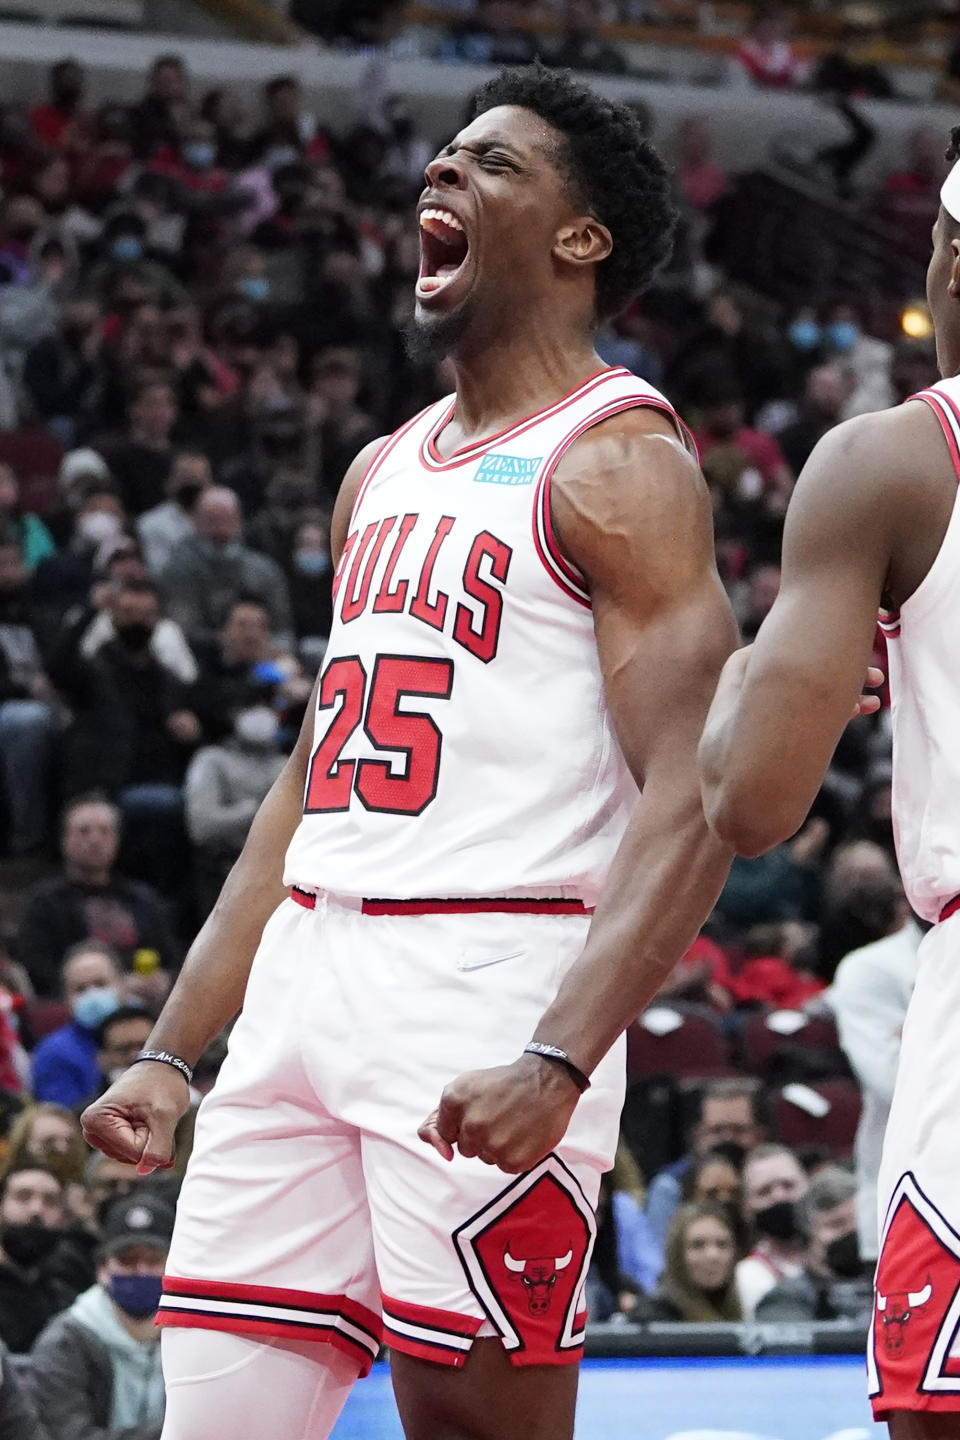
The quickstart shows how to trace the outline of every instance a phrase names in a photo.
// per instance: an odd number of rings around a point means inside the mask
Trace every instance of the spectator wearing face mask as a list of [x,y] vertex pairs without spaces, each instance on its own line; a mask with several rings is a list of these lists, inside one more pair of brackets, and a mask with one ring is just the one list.
[[[31,592],[45,636],[51,640],[71,606],[86,604],[94,578],[96,558],[105,542],[120,536],[125,518],[122,504],[102,459],[97,456],[104,478],[95,478],[91,473],[79,493],[69,493],[67,523],[71,526],[66,545],[57,553],[40,562],[32,577]],[[95,451],[73,453],[94,457]],[[83,458],[83,465],[94,463]]]
[[324,515],[318,514],[301,519],[294,533],[289,582],[295,630],[301,649],[308,643],[312,660],[320,661],[332,623],[332,562],[329,546],[329,525]]
[[278,718],[273,708],[262,701],[241,708],[234,716],[232,737],[222,743],[199,749],[190,764],[185,783],[186,827],[195,848],[195,873],[201,914],[208,914],[230,870],[238,857],[255,814],[283,767],[284,757],[280,751]]
[[74,1109],[100,1092],[102,1076],[98,1060],[98,1030],[103,1020],[119,1007],[120,969],[115,955],[110,948],[94,941],[80,941],[65,953],[62,969],[63,998],[71,1013],[70,1022],[41,1039],[33,1052],[31,1088],[36,1099]]
[[801,1222],[809,1238],[805,1267],[799,1275],[781,1281],[757,1302],[755,1317],[758,1322],[781,1323],[846,1320],[868,1326],[874,1306],[872,1266],[861,1260],[857,1235],[856,1178],[840,1166],[830,1165],[814,1174],[800,1208]]
[[[28,889],[17,937],[17,950],[39,997],[54,997],[59,991],[62,958],[70,947],[88,939],[115,949],[125,963],[130,963],[138,950],[155,950],[165,970],[177,969],[182,953],[172,933],[162,902],[150,886],[127,878],[114,868],[120,844],[120,816],[117,807],[100,795],[79,796],[64,809],[61,825],[63,872]],[[89,1022],[92,1029],[109,1013],[105,1009]],[[85,1019],[90,1002],[84,1002]]]
[[160,1362],[159,1332],[153,1324],[162,1289],[162,1277],[173,1229],[174,1211],[162,1198],[148,1192],[114,1204],[105,1220],[96,1285],[77,1297],[69,1309],[50,1323],[34,1347],[31,1360],[31,1380],[41,1420],[53,1436],[72,1435],[89,1440],[159,1440],[164,1414],[164,1388]]
[[171,559],[178,544],[197,533],[193,517],[199,497],[213,485],[209,460],[203,453],[184,449],[173,456],[165,486],[167,499],[140,516],[137,522],[137,529],[143,546],[148,567],[152,573],[159,575]]
[[243,544],[243,518],[237,495],[226,487],[214,486],[201,496],[194,511],[197,534],[184,540],[162,573],[162,582],[170,598],[171,613],[181,624],[190,640],[207,641],[215,636],[240,597],[256,597],[266,609],[279,643],[288,647],[292,641],[292,622],[286,578],[276,562]]
[[13,1354],[27,1353],[48,1321],[70,1304],[76,1292],[49,1273],[48,1266],[55,1248],[62,1237],[65,1216],[64,1185],[51,1168],[32,1161],[7,1171],[0,1183],[0,1339]]
[[743,1176],[743,1201],[745,1218],[752,1227],[754,1243],[750,1253],[736,1266],[736,1285],[744,1319],[753,1320],[759,1300],[782,1281],[801,1276],[806,1261],[807,1247],[799,1206],[808,1189],[808,1180],[797,1158],[789,1148],[773,1144],[758,1146],[746,1159]]
[[92,265],[87,280],[90,289],[103,301],[116,297],[123,287],[133,281],[144,296],[165,309],[189,304],[188,293],[166,265],[147,254],[147,230],[145,221],[135,210],[123,209],[111,214],[104,225],[98,247],[101,258]]

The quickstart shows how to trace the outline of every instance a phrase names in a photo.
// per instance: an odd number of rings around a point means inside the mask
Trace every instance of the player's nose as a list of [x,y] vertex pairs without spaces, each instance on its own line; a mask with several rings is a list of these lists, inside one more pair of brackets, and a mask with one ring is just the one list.
[[430,188],[463,189],[466,183],[464,170],[452,156],[440,156],[431,161],[426,167],[424,174],[425,184]]

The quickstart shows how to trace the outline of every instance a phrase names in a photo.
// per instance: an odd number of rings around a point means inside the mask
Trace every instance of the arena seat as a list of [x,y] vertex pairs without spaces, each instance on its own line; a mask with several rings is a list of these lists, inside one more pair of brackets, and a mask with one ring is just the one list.
[[739,1073],[732,1064],[727,1040],[718,1017],[703,1007],[671,1002],[651,1005],[627,1031],[627,1067],[628,1083],[647,1077],[667,1075],[679,1079],[702,1079],[729,1076]]
[[773,1082],[796,1078],[816,1080],[849,1075],[849,1068],[840,1046],[835,1022],[831,1016],[811,1016],[796,1010],[761,1010],[750,1016],[740,1032],[739,1045],[740,1057],[744,1070]]
[[811,1085],[795,1083],[785,1085],[775,1093],[773,1108],[774,1129],[778,1140],[803,1154],[828,1156],[834,1159],[847,1159],[851,1154],[861,1108],[860,1092],[854,1080],[839,1077],[821,1081]]

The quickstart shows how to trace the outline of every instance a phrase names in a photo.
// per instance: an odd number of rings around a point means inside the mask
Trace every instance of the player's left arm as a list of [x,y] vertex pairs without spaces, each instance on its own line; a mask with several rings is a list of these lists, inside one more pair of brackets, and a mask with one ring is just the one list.
[[[721,890],[733,852],[710,832],[704,817],[696,765],[697,744],[721,668],[738,640],[735,622],[715,567],[710,500],[697,466],[666,419],[652,410],[633,410],[597,425],[570,448],[553,480],[552,517],[559,544],[588,579],[607,702],[625,758],[643,793],[612,865],[584,947],[532,1038],[563,1049],[587,1075],[653,995],[698,932]],[[421,1133],[445,1153],[477,1154],[511,1173],[528,1169],[559,1143],[580,1095],[563,1066],[526,1054],[509,1066],[467,1074],[446,1088],[438,1114]]]

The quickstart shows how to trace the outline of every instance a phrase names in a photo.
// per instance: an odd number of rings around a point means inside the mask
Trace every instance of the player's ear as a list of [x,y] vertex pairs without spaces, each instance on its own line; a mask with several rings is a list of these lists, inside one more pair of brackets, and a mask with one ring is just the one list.
[[948,293],[955,299],[960,299],[960,235],[951,240],[950,244],[951,252],[951,269],[948,284]]
[[583,216],[564,226],[558,231],[553,248],[554,255],[562,261],[579,265],[598,263],[609,256],[614,246],[610,231],[592,216]]

